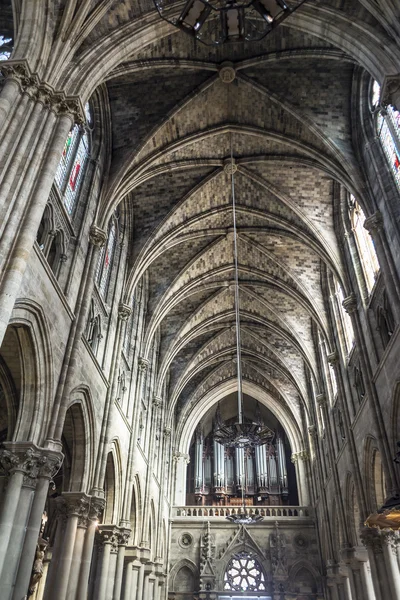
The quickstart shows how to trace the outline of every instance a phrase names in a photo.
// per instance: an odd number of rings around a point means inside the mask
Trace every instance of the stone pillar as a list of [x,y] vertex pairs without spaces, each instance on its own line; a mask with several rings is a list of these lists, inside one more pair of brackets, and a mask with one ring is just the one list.
[[305,449],[291,455],[291,461],[295,466],[298,485],[299,497],[299,504],[302,506],[310,506],[309,484],[308,479],[306,472],[305,464],[309,459],[309,454]]
[[[98,561],[96,576],[96,587],[94,597],[98,600],[109,600],[112,596],[112,588],[109,582],[109,578],[113,580],[116,562],[116,555],[118,551],[118,529],[111,525],[101,525],[99,529],[100,555]],[[111,554],[113,554],[113,558],[111,560]]]
[[[8,78],[15,80],[19,86],[21,103],[28,94],[29,99],[23,120],[18,115],[18,107],[8,124],[8,128],[1,130],[3,146],[0,156],[6,160],[6,168],[2,168],[3,178],[0,184],[0,200],[1,214],[0,223],[4,226],[0,246],[0,267],[3,275],[0,285],[0,345],[3,339],[32,249],[43,212],[48,199],[67,134],[75,119],[84,120],[83,109],[77,98],[68,98],[61,92],[55,92],[35,75],[31,73],[25,61],[8,61],[1,68]],[[22,132],[17,144],[13,135],[9,135],[15,125]],[[6,88],[12,90],[13,84]]]
[[392,591],[393,598],[396,600],[400,600],[400,572],[397,557],[397,551],[398,539],[394,531],[382,531],[381,534],[384,558],[388,573],[390,586]]
[[80,567],[78,584],[76,596],[77,600],[87,600],[89,576],[92,559],[95,535],[98,525],[97,519],[100,512],[103,510],[105,502],[103,498],[92,497],[91,499],[84,542],[83,547]]
[[113,600],[120,600],[122,584],[123,573],[125,553],[125,548],[128,543],[130,536],[130,530],[125,529],[121,529],[118,534],[118,550],[114,583],[113,596]]
[[173,455],[173,461],[175,465],[175,506],[184,506],[186,503],[186,468],[189,463],[190,459],[189,455],[178,451],[175,451]]
[[141,564],[140,568],[138,570],[137,584],[136,593],[136,597],[134,594],[133,599],[134,600],[146,600],[143,595],[144,581],[145,569],[145,565]]
[[26,442],[4,442],[5,449],[0,451],[0,461],[8,476],[8,485],[5,491],[0,514],[0,570],[1,574],[0,583],[2,598],[10,598],[14,592],[23,597],[27,592],[33,564],[49,482],[52,475],[61,463],[62,454],[40,448],[34,444]]
[[351,573],[352,587],[354,591],[354,598],[362,598],[368,600],[375,600],[375,594],[373,588],[369,587],[369,582],[366,580],[364,567],[363,562],[359,561],[354,555],[349,564],[349,570]]
[[361,531],[361,539],[367,550],[371,568],[372,578],[376,599],[377,600],[392,600],[392,594],[389,582],[389,575],[386,566],[383,551],[382,539],[379,532],[375,529],[365,528]]
[[[75,590],[77,586],[79,574],[79,569],[78,567],[83,547],[83,532],[78,537],[78,542],[76,547],[78,524],[83,525],[85,519],[87,518],[90,504],[90,497],[83,493],[75,492],[65,492],[63,496],[67,509],[67,520],[57,567],[57,576],[54,582],[54,586],[50,593],[58,600],[65,600],[71,597],[70,590]],[[79,551],[78,566],[76,563],[74,569],[71,568],[74,561],[74,550]]]

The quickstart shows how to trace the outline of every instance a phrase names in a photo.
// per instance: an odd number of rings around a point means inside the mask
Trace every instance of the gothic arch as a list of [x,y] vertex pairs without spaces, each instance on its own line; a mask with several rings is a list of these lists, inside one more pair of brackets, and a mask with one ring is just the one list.
[[86,441],[86,432],[83,403],[79,401],[70,403],[65,415],[61,438],[64,456],[63,471],[63,491],[75,492],[86,491],[88,484],[88,479],[90,471],[89,460],[89,447]]
[[[301,595],[300,597],[303,598],[303,594],[310,594],[310,597],[316,597],[313,595],[318,593],[320,587],[319,583],[320,575],[314,566],[308,561],[304,559],[298,559],[292,566],[289,572],[290,590]],[[304,589],[297,589],[299,585]]]
[[67,415],[69,409],[75,405],[75,415],[77,415],[76,409],[79,406],[82,423],[79,425],[80,431],[80,435],[83,435],[83,439],[79,441],[75,451],[79,452],[83,461],[83,470],[84,476],[82,482],[82,489],[89,491],[91,485],[93,473],[93,466],[95,462],[96,442],[96,427],[95,418],[93,412],[93,403],[89,388],[85,385],[80,385],[73,389],[70,395],[70,402],[67,408]]
[[365,442],[364,449],[364,475],[367,494],[368,512],[374,512],[381,507],[384,502],[386,496],[385,481],[385,476],[382,463],[381,455],[376,438],[368,436]]
[[356,546],[360,545],[360,539],[359,530],[361,519],[360,510],[357,498],[356,490],[353,477],[349,472],[346,478],[345,494],[346,517],[349,534],[349,539],[353,546]]
[[172,591],[178,591],[177,589],[179,581],[179,574],[183,568],[190,572],[192,578],[193,584],[193,590],[185,590],[188,591],[194,591],[199,575],[197,565],[189,559],[185,558],[174,564],[172,568],[169,576],[172,581]]
[[108,453],[107,457],[105,477],[104,486],[106,503],[104,511],[104,523],[109,524],[118,522],[122,472],[119,445],[118,441],[114,440]]
[[[17,349],[19,364],[19,373],[20,385],[18,390],[19,398],[19,410],[13,434],[13,441],[30,440],[41,446],[45,438],[53,389],[53,371],[52,354],[49,331],[47,321],[42,309],[36,302],[26,299],[18,299],[15,304],[9,326],[10,331],[14,337],[14,353]],[[6,338],[0,350],[0,354],[4,354],[6,347]]]

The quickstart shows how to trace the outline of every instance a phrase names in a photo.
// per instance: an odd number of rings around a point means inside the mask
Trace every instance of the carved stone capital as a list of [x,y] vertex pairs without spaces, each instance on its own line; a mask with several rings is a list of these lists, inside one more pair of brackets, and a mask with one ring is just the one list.
[[333,366],[337,365],[339,361],[339,355],[336,349],[333,352],[327,355],[327,357],[328,363],[332,365]]
[[327,401],[326,397],[324,393],[323,393],[316,395],[316,399],[315,397],[317,404],[321,407],[323,407],[327,405]]
[[316,425],[310,425],[308,428],[308,432],[311,438],[316,438],[318,434]]
[[141,357],[139,357],[138,362],[138,367],[140,372],[146,372],[148,368],[149,364],[149,360],[145,358]]
[[54,451],[40,448],[33,444],[29,443],[22,443],[4,442],[5,449],[0,450],[0,462],[3,469],[8,476],[18,472],[23,474],[23,486],[35,487],[37,478],[41,477],[50,479],[59,469],[62,463],[63,458],[62,454]]
[[94,496],[92,496],[90,502],[89,512],[88,517],[91,520],[96,520],[104,509],[105,503],[105,499],[100,497]]
[[165,427],[164,430],[164,437],[167,439],[171,437],[172,429],[169,427]]
[[102,229],[97,226],[98,225],[93,224],[90,229],[89,236],[89,240],[92,245],[96,246],[101,248],[105,243],[107,239],[107,233]]
[[181,460],[184,460],[188,465],[190,462],[190,457],[188,454],[177,451],[174,451],[173,456],[173,461],[176,463]]
[[100,544],[104,546],[108,544],[111,546],[111,552],[114,553],[118,552],[119,540],[119,529],[113,526],[107,525],[103,525],[99,527],[98,538]]
[[131,532],[131,530],[126,528],[120,528],[120,529],[117,535],[118,543],[119,546],[126,546],[128,543],[130,538]]
[[400,108],[400,73],[393,75],[386,75],[381,88],[380,103],[385,106],[390,105],[394,106],[398,111]]
[[132,312],[132,308],[128,305],[121,302],[118,307],[118,317],[119,317],[121,321],[127,321]]
[[37,74],[31,72],[28,62],[25,60],[9,60],[0,66],[0,71],[5,78],[16,81],[21,91],[26,94],[35,101],[39,102],[59,115],[65,114],[71,117],[71,120],[79,124],[86,122],[83,104],[78,96],[67,96],[64,91],[55,90],[52,86],[41,80]]
[[294,464],[295,464],[300,460],[305,461],[309,460],[310,457],[308,451],[306,450],[302,450],[298,452],[292,454],[291,458],[291,462]]
[[383,220],[382,215],[378,210],[372,215],[364,220],[364,227],[370,234],[373,237],[382,230],[383,226]]
[[384,544],[386,544],[397,556],[397,548],[400,543],[400,539],[399,538],[393,530],[384,530],[380,532],[380,536]]
[[78,517],[78,526],[82,527],[86,526],[89,515],[91,500],[90,496],[89,496],[84,493],[68,492],[64,492],[63,495],[66,505],[67,513],[69,517]]
[[154,396],[153,399],[152,403],[154,408],[158,409],[159,408],[162,406],[162,398],[158,396]]
[[375,554],[381,554],[383,551],[382,543],[382,539],[377,529],[365,527],[361,532],[360,537],[362,542],[365,547],[370,550]]
[[356,297],[353,292],[350,295],[345,298],[344,299],[342,303],[343,307],[348,314],[350,315],[354,313],[357,309],[357,302]]

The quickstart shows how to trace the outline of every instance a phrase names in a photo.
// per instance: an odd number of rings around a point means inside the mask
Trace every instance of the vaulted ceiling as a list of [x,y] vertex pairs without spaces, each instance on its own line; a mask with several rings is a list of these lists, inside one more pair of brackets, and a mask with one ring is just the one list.
[[[167,380],[171,406],[182,410],[199,402],[209,391],[236,377],[235,343],[233,232],[231,179],[225,168],[232,152],[237,166],[235,185],[237,212],[243,378],[256,383],[299,420],[299,400],[307,398],[307,372],[316,373],[315,329],[330,335],[322,284],[322,272],[326,267],[342,279],[342,264],[334,227],[333,181],[339,181],[356,191],[360,175],[352,144],[351,99],[355,64],[351,57],[318,37],[290,28],[290,20],[261,43],[230,45],[220,48],[205,47],[179,32],[146,46],[121,67],[107,81],[112,119],[112,160],[110,190],[114,199],[128,196],[135,225],[129,290],[145,275],[148,279],[150,297],[145,330],[145,355],[149,353],[154,336],[159,332],[161,339],[158,380],[160,394]],[[227,84],[219,74],[226,65],[235,69],[235,79]]]
[[[149,282],[149,301],[145,327],[143,356],[149,356],[154,337],[160,335],[158,394],[168,385],[170,406],[181,409],[198,402],[218,385],[235,379],[234,283],[231,181],[225,167],[232,151],[236,164],[235,183],[238,221],[240,301],[244,379],[258,384],[297,421],[300,401],[306,404],[308,371],[316,375],[315,330],[330,337],[324,276],[327,269],[346,285],[341,252],[334,229],[339,205],[333,199],[337,181],[366,202],[363,172],[358,162],[354,134],[356,111],[355,85],[365,67],[377,79],[380,72],[397,73],[400,51],[389,35],[397,26],[392,2],[387,0],[382,11],[373,0],[309,0],[291,17],[261,42],[230,44],[209,48],[161,22],[151,0],[93,1],[83,17],[70,46],[75,56],[68,68],[60,71],[61,59],[56,55],[47,71],[49,80],[76,93],[105,83],[109,100],[110,128],[110,168],[98,213],[99,224],[105,224],[117,204],[125,199],[131,210],[134,231],[126,296],[127,302],[142,276]],[[234,79],[228,84],[221,75],[221,69],[234,68]],[[61,23],[67,11],[55,11],[54,22]]]

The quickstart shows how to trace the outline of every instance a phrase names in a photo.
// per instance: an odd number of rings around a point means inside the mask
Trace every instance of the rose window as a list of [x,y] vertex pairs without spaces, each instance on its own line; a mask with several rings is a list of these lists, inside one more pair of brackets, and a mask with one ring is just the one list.
[[245,591],[254,591],[265,590],[265,577],[258,560],[246,552],[241,552],[233,557],[229,563],[224,578],[224,590]]

